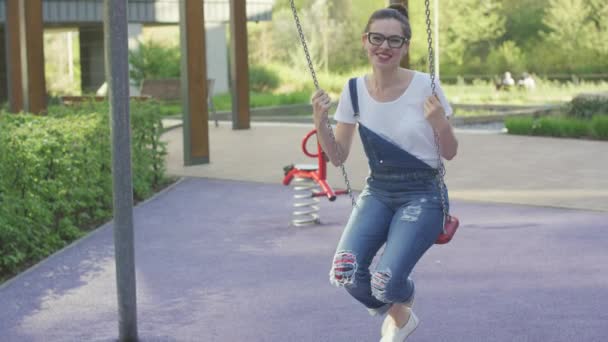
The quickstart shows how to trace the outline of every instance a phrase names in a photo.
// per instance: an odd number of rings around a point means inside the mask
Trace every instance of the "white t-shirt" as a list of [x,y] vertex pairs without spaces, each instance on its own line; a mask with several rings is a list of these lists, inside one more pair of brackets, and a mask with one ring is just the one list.
[[[431,94],[430,74],[414,71],[414,76],[409,86],[400,97],[393,101],[385,102],[378,102],[372,98],[367,88],[364,77],[357,77],[357,90],[359,109],[359,118],[354,117],[354,111],[351,101],[349,88],[347,83],[342,91],[334,119],[339,122],[354,124],[359,123],[433,167],[438,168],[438,156],[431,124],[424,118],[424,103]],[[453,111],[436,79],[436,92],[447,116],[451,116]]]

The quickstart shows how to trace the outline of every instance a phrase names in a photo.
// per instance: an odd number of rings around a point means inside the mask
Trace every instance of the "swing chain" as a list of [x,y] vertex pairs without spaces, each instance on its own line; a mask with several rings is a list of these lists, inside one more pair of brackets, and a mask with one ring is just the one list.
[[[435,79],[435,71],[434,52],[432,44],[432,35],[430,13],[430,0],[425,0],[426,25],[428,46],[429,70],[432,95],[437,97]],[[437,151],[439,164],[437,176],[437,181],[438,181],[444,218],[448,218],[449,214],[447,210],[447,200],[445,196],[445,191],[446,187],[444,178],[446,173],[445,167],[441,156],[438,133],[434,130],[434,138]]]
[[[308,65],[316,90],[320,89],[319,83],[317,79],[313,64],[307,45],[306,41],[297,11],[295,5],[294,0],[290,0],[290,3],[294,18],[297,28],[300,40],[304,50]],[[349,179],[347,175],[345,167],[343,162],[339,165],[347,188],[347,191],[350,197],[353,207],[356,207],[356,202],[351,188]],[[341,154],[335,137],[332,128],[329,118],[327,121],[327,125],[331,139],[334,143],[338,157],[341,161]]]

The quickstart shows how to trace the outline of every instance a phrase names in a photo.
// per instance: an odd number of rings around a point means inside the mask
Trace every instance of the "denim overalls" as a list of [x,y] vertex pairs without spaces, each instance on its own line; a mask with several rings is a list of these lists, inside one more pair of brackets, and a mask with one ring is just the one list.
[[[409,276],[416,263],[433,244],[443,229],[443,212],[437,178],[437,170],[360,124],[359,131],[370,168],[370,175],[344,230],[335,254],[330,275],[330,282],[337,286],[344,287],[353,297],[366,306],[372,315],[384,314],[390,307],[390,303],[406,303],[412,298],[414,291],[414,284]],[[351,98],[357,116],[358,107],[355,78],[349,82]],[[372,275],[369,269],[372,260],[381,246],[387,243]],[[447,189],[445,195],[447,201]]]

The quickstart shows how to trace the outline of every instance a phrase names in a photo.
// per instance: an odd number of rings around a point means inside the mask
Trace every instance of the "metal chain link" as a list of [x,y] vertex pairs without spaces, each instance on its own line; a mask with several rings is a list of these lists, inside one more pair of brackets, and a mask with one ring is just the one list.
[[[304,50],[308,65],[316,90],[320,89],[316,74],[303,31],[294,1],[295,0],[290,0],[290,3],[294,18],[297,28],[300,40]],[[347,191],[350,197],[353,207],[356,207],[356,201],[354,197],[346,171],[343,161],[340,166],[341,171],[347,188]],[[330,123],[328,118],[327,125],[330,136],[335,145],[336,151],[340,160],[342,160],[339,148]]]
[[[426,23],[428,47],[429,69],[431,84],[432,95],[436,96],[435,72],[434,53],[432,45],[432,35],[430,13],[430,0],[425,0],[425,5]],[[446,172],[440,151],[439,138],[438,133],[433,129],[435,143],[437,150],[439,166],[438,168],[437,179],[439,187],[444,218],[448,218],[449,214],[447,210],[447,200],[444,193],[446,188],[444,179]]]

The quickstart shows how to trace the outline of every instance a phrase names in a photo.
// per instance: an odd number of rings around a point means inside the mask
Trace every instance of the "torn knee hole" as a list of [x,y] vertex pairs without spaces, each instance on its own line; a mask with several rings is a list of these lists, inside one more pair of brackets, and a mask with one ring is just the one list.
[[330,275],[330,279],[333,284],[340,287],[353,284],[355,275],[357,269],[357,265],[356,256],[351,252],[345,251],[347,252],[340,252],[335,255]]
[[385,271],[379,271],[375,272],[372,276],[371,283],[372,293],[378,300],[382,301],[386,301],[386,289],[389,282],[392,276],[390,270]]

